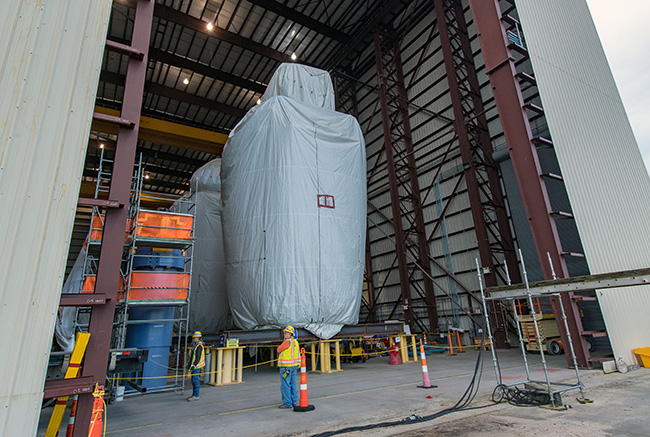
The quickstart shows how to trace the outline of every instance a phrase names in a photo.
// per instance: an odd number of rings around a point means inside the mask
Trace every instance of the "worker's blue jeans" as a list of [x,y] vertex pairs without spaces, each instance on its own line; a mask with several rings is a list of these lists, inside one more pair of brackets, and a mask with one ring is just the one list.
[[[296,380],[297,371],[299,367],[295,366],[291,367],[279,367],[280,374],[281,378],[281,387],[282,401],[285,406],[290,407],[298,404],[298,393],[297,389]],[[281,376],[287,371],[289,372],[285,378]]]
[[198,398],[199,396],[199,374],[201,370],[202,369],[195,369],[192,371],[192,375],[191,379],[193,387],[193,396]]

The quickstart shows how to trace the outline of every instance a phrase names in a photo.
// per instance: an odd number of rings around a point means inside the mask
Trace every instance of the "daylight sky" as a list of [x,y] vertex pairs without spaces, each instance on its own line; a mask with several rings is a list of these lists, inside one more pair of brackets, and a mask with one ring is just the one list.
[[647,169],[650,167],[650,0],[587,0],[592,15],[634,132]]

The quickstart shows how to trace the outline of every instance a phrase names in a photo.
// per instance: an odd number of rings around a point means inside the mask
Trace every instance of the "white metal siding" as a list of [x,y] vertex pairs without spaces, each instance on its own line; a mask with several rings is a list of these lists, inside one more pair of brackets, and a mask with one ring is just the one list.
[[[595,274],[650,266],[650,235],[647,224],[650,214],[650,181],[585,0],[517,0],[517,6],[557,155],[591,272]],[[628,363],[633,361],[632,348],[650,346],[650,286],[597,292],[615,356],[623,356]]]
[[0,337],[3,353],[0,359],[0,436],[35,436],[42,398],[46,366],[50,348],[85,153],[109,16],[111,1],[63,0],[56,2],[40,1],[4,1],[0,22],[0,112],[0,206]]

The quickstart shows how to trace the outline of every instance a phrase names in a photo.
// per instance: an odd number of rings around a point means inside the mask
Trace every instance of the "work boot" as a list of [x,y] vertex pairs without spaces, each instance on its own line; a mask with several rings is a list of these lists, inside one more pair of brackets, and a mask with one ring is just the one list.
[[294,407],[291,406],[287,406],[283,404],[282,404],[278,407],[281,409],[290,409]]
[[188,400],[186,401],[191,402],[199,400],[199,397],[198,397],[191,396],[186,399]]

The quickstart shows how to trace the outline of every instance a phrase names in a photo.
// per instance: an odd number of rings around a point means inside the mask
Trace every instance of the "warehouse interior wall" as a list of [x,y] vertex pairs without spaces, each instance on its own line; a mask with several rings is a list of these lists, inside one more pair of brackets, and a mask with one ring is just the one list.
[[[518,9],[556,152],[591,273],[595,274],[650,267],[650,235],[647,230],[647,221],[650,216],[650,181],[586,2],[582,0],[571,2],[556,0],[541,2],[534,0],[516,0]],[[650,289],[647,285],[622,289],[599,290],[597,294],[614,354],[629,363],[635,363],[632,349],[650,345],[650,319],[646,316],[650,304]],[[548,17],[544,20],[535,19],[540,16]]]
[[35,435],[42,402],[45,375],[77,200],[112,1],[67,0],[58,2],[5,2],[0,22],[0,52],[3,56],[0,69],[0,113],[5,114],[4,123],[0,125],[0,230],[0,317],[0,341],[4,349],[1,365],[2,375],[0,382],[0,435],[13,436]]

